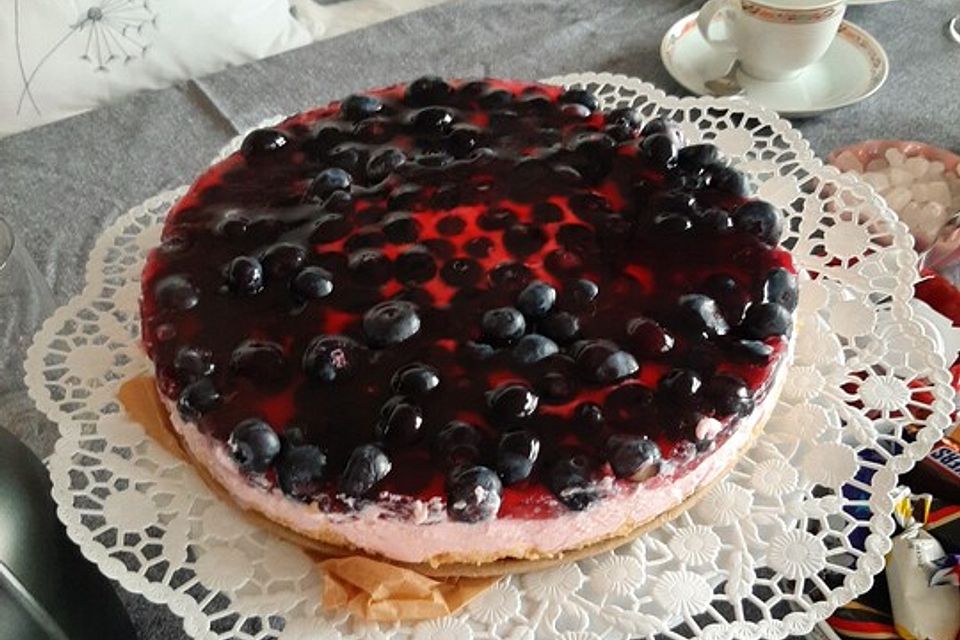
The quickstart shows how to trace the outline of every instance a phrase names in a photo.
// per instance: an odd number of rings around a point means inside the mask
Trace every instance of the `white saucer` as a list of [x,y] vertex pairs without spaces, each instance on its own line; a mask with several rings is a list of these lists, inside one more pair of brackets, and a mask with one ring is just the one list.
[[847,4],[852,6],[859,5],[866,5],[883,4],[893,2],[898,0],[847,0]]
[[[867,98],[879,89],[887,78],[889,67],[887,56],[880,44],[865,31],[845,20],[841,25],[837,36],[822,59],[804,70],[798,78],[782,82],[760,81],[738,70],[737,79],[744,90],[742,96],[789,117],[807,117],[855,103]],[[661,43],[660,54],[666,69],[678,83],[693,93],[700,95],[710,95],[710,91],[704,86],[705,81],[720,77],[727,73],[733,61],[733,55],[715,49],[703,39],[696,25],[697,13],[693,13],[676,22],[666,33]]]

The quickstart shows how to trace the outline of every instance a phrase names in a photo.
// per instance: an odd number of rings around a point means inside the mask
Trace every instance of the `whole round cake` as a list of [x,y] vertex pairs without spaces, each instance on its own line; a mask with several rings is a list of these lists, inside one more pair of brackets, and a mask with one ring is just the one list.
[[161,244],[150,255],[142,279],[142,334],[175,430],[194,464],[237,503],[300,539],[407,563],[451,564],[549,558],[623,539],[686,507],[738,460],[774,406],[791,352],[798,279],[789,253],[777,246],[783,229],[780,211],[750,196],[747,181],[709,144],[684,145],[677,127],[628,108],[600,111],[596,97],[584,90],[497,80],[462,82],[425,77],[410,83],[358,94],[247,135],[240,150],[207,170],[167,216]]

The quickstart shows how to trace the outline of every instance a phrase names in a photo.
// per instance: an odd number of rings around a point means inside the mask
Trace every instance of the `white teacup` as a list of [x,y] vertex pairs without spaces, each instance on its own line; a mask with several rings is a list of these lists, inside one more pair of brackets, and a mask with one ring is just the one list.
[[[706,41],[718,49],[735,53],[744,72],[758,79],[772,81],[789,80],[823,56],[833,40],[842,21],[846,6],[843,0],[708,0],[699,13],[697,21],[699,29]],[[722,38],[717,36],[719,22],[726,28]]]

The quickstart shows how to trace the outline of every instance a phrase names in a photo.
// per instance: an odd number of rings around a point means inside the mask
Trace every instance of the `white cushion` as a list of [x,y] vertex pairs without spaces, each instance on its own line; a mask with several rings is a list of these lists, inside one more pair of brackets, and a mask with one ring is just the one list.
[[297,16],[310,32],[314,39],[318,40],[335,36],[423,8],[442,3],[449,0],[345,0],[331,4],[319,4],[313,0],[290,0]]
[[184,79],[196,77],[310,43],[310,34],[291,15],[289,0],[0,0],[0,136],[90,109],[138,90],[161,88]]

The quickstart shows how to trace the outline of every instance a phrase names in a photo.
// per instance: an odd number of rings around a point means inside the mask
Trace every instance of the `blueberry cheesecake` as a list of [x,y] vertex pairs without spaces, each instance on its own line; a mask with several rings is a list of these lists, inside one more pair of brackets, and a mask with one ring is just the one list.
[[709,144],[686,145],[677,126],[626,107],[602,112],[595,96],[584,90],[489,79],[469,82],[428,78],[354,95],[247,135],[239,151],[208,169],[170,212],[142,275],[142,337],[175,430],[194,464],[237,503],[299,538],[402,562],[439,564],[546,558],[627,536],[687,505],[734,463],[759,430],[775,402],[791,351],[798,279],[789,253],[778,246],[783,226],[779,210],[750,196],[748,182]]

